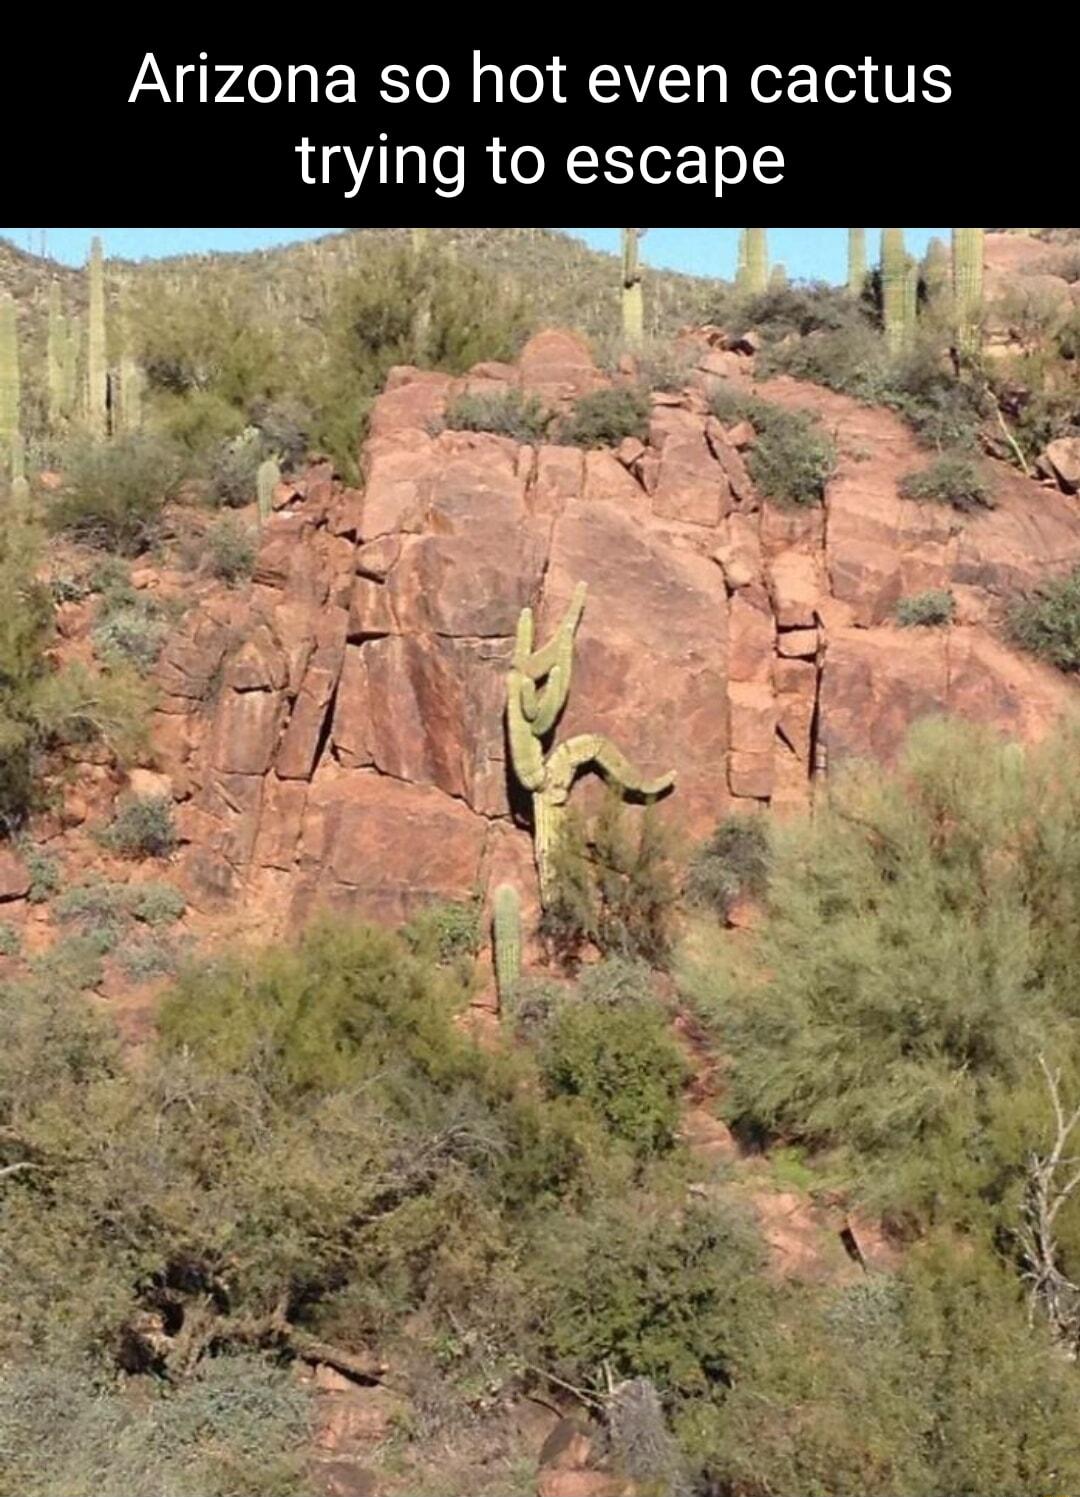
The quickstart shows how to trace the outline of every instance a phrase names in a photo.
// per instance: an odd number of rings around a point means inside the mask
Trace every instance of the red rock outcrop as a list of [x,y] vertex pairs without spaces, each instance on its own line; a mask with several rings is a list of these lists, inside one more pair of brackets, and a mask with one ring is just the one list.
[[[899,498],[899,478],[926,460],[899,419],[814,387],[779,379],[755,388],[766,400],[811,409],[835,437],[840,459],[822,510],[785,512],[757,498],[742,455],[754,440],[745,423],[727,432],[708,412],[706,393],[719,380],[743,380],[750,361],[703,334],[692,340],[699,368],[684,394],[654,395],[649,439],[593,452],[437,428],[449,400],[461,390],[511,383],[560,405],[607,382],[578,338],[551,331],[531,340],[517,366],[482,365],[463,380],[410,369],[394,370],[373,412],[361,490],[345,488],[322,463],[276,495],[249,592],[194,614],[169,643],[162,664],[161,765],[185,791],[179,819],[188,881],[195,901],[235,897],[275,930],[323,905],[397,919],[425,897],[465,897],[509,876],[531,897],[531,848],[518,797],[508,782],[503,725],[504,679],[520,607],[534,605],[542,634],[558,620],[578,579],[590,586],[576,645],[574,682],[560,733],[605,732],[649,775],[676,766],[679,786],[663,809],[691,838],[705,834],[730,804],[745,798],[788,812],[808,805],[815,777],[847,754],[892,755],[914,717],[948,709],[1031,737],[1041,733],[1073,693],[1065,678],[1006,649],[994,629],[1006,599],[1080,560],[1080,505],[1070,497],[1000,469],[997,508],[973,518]],[[902,595],[946,585],[957,595],[958,625],[946,630],[898,630],[889,620]]]

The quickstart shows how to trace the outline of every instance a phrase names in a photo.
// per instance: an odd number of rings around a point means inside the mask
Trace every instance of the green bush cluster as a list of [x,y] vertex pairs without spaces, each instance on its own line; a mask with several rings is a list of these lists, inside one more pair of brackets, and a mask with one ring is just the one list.
[[748,420],[754,428],[757,438],[746,458],[751,477],[762,496],[779,504],[801,507],[822,502],[826,482],[834,469],[836,458],[834,446],[810,414],[784,408],[721,386],[711,399],[712,412],[720,421],[730,424],[738,420]]
[[709,910],[726,920],[737,902],[746,898],[762,898],[766,890],[769,859],[769,831],[763,817],[731,813],[721,821],[711,835],[695,852],[688,867],[685,888],[686,899],[693,906]]
[[901,598],[895,607],[894,616],[898,625],[902,627],[932,627],[946,625],[953,621],[956,605],[954,596],[949,589],[930,589]]
[[123,856],[131,858],[166,858],[175,850],[177,839],[172,813],[172,802],[167,796],[153,797],[131,796],[119,806],[111,822],[100,834],[103,844]]
[[171,443],[153,436],[135,434],[106,443],[76,442],[62,456],[62,485],[46,506],[46,515],[50,528],[86,543],[124,556],[140,555],[160,539],[164,505],[176,495],[183,475],[183,459]]
[[527,394],[515,387],[495,388],[491,393],[472,392],[461,395],[448,406],[443,423],[444,429],[493,433],[523,443],[542,442],[552,419],[552,414],[535,395]]
[[922,502],[926,501],[950,505],[959,512],[966,514],[994,507],[992,487],[977,462],[962,452],[945,452],[925,468],[905,475],[900,481],[899,490],[902,497]]
[[1014,643],[1070,674],[1080,669],[1080,567],[1061,577],[1045,582],[1030,594],[1014,601],[1007,614],[1007,629]]
[[138,750],[144,735],[149,703],[145,689],[129,669],[120,667],[94,672],[78,662],[58,669],[52,666],[46,653],[52,637],[52,601],[47,587],[36,579],[40,563],[41,541],[32,527],[15,518],[0,531],[0,832],[10,835],[21,826],[39,794],[41,771],[49,749],[66,744],[102,740],[125,761]]
[[624,385],[596,390],[577,399],[570,413],[558,426],[557,440],[563,443],[588,448],[617,445],[627,437],[647,441],[650,407],[646,395],[637,387]]
[[572,809],[566,817],[560,841],[553,854],[553,892],[541,919],[541,932],[558,961],[573,967],[586,943],[594,944],[604,955],[638,959],[652,966],[663,966],[670,956],[673,912],[677,894],[670,838],[652,806],[637,814],[627,808],[617,794],[610,793],[591,822],[587,822]]

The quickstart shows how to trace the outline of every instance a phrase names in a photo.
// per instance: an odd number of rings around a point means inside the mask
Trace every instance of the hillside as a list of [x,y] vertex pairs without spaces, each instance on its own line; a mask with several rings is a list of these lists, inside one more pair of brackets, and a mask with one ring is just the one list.
[[[11,484],[0,542],[0,1157],[0,1497],[67,1497],[81,1491],[309,1497],[765,1497],[774,1492],[1043,1494],[1080,1483],[1080,1195],[1071,1165],[1080,1096],[1077,709],[1080,665],[1080,418],[1068,267],[1056,243],[1001,233],[976,246],[995,299],[975,333],[921,281],[901,308],[869,277],[861,295],[773,285],[636,352],[532,320],[445,248],[374,255],[366,278],[325,266],[362,236],[211,267],[154,267],[66,280],[67,315],[82,298],[108,435],[86,430],[95,408],[47,413],[48,379],[19,408],[53,424]],[[348,460],[328,456],[306,424],[325,392]],[[125,314],[142,319],[139,400]],[[559,245],[492,232],[478,250]],[[32,294],[38,262],[6,260]],[[1021,280],[1041,294],[1000,312]]]
[[[443,229],[429,231],[450,254],[485,269],[526,299],[533,323],[576,326],[593,335],[612,335],[617,331],[619,313],[618,256],[598,252],[559,231],[542,229]],[[318,307],[320,276],[362,269],[366,256],[389,247],[407,247],[412,231],[362,229],[257,253],[175,257],[138,265],[122,261],[109,261],[119,281],[134,275],[167,282],[240,278],[256,289],[274,286],[276,303],[300,323]],[[722,282],[673,272],[644,270],[651,333],[666,334],[703,318],[712,308]],[[0,241],[0,290],[8,290],[27,303],[43,302],[49,281],[55,277],[75,289],[82,274]]]

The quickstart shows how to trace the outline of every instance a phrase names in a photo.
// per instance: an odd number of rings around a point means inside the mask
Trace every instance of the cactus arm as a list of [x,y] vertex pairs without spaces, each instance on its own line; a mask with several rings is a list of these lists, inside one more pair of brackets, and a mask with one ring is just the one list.
[[576,586],[567,610],[556,632],[547,645],[536,651],[532,651],[533,635],[533,618],[531,609],[525,607],[519,617],[514,661],[515,667],[536,681],[548,675],[556,663],[561,664],[568,692],[574,639],[585,606],[587,585],[582,582]]
[[548,762],[547,782],[552,794],[561,792],[564,801],[578,772],[593,762],[605,779],[626,793],[642,796],[650,799],[663,794],[674,785],[676,777],[674,770],[653,779],[646,779],[610,740],[600,734],[584,734],[568,739],[554,750]]
[[528,790],[537,791],[544,785],[545,771],[541,744],[523,710],[522,700],[525,677],[515,668],[507,674],[507,728],[513,770],[520,784]]
[[531,689],[533,700],[531,704],[528,699],[529,693],[528,689],[523,694],[523,709],[531,724],[532,732],[538,737],[544,736],[551,730],[562,711],[567,699],[569,683],[565,680],[562,665],[555,663],[544,687],[538,694],[533,682],[527,680],[527,687]]

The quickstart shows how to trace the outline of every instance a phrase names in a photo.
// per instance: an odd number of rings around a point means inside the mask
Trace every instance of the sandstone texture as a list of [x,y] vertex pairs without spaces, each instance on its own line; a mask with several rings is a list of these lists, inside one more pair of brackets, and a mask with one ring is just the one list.
[[[1071,495],[997,467],[997,508],[973,517],[899,498],[898,481],[927,458],[893,415],[785,378],[754,387],[764,399],[813,411],[836,440],[839,458],[821,510],[784,511],[757,496],[746,468],[754,437],[744,423],[727,431],[709,412],[707,394],[719,381],[748,382],[752,359],[707,330],[686,337],[697,367],[684,393],[654,396],[648,439],[595,451],[438,429],[449,402],[461,390],[514,384],[558,407],[608,383],[577,336],[549,330],[530,341],[516,366],[483,365],[462,379],[400,367],[375,405],[357,489],[341,484],[325,462],[282,484],[263,534],[252,586],[194,609],[169,641],[159,669],[158,768],[177,786],[184,880],[197,908],[237,901],[272,932],[323,908],[398,920],[426,898],[467,898],[508,875],[534,900],[527,804],[509,782],[504,737],[504,683],[519,609],[530,603],[546,637],[581,579],[590,586],[561,733],[604,732],[648,775],[676,766],[679,785],[662,810],[689,840],[703,836],[733,804],[752,802],[786,814],[806,809],[821,778],[849,756],[894,757],[909,724],[923,714],[949,711],[1033,738],[1044,732],[1076,694],[1067,679],[1005,647],[998,624],[1008,598],[1080,562],[1080,504]],[[943,586],[956,593],[958,624],[945,630],[898,629],[890,620],[901,596]],[[20,897],[13,869],[6,898]]]

